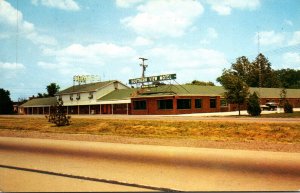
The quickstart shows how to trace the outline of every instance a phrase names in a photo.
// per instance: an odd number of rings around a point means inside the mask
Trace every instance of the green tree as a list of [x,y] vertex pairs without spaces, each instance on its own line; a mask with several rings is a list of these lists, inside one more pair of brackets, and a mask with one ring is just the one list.
[[287,68],[288,69],[285,69],[275,70],[275,73],[278,78],[280,82],[280,86],[284,88],[300,88],[300,70],[296,70]]
[[218,77],[217,80],[224,88],[226,90],[224,94],[224,96],[229,104],[237,104],[238,106],[239,114],[240,116],[240,106],[245,102],[247,97],[249,93],[249,89],[247,84],[238,76],[236,76],[235,72],[231,70],[225,70],[227,69],[223,70],[222,76]]
[[279,81],[276,74],[272,68],[271,69],[271,64],[268,60],[264,55],[260,53],[253,62],[250,62],[247,57],[243,56],[237,58],[234,64],[233,62],[230,68],[236,76],[240,77],[248,86],[253,87],[259,87],[260,85],[260,77],[261,79],[261,87],[279,87]]
[[261,110],[259,102],[259,98],[257,94],[256,93],[255,91],[253,94],[250,94],[247,102],[247,110],[248,114],[250,114],[252,116],[259,116],[261,114]]
[[281,85],[279,85],[279,81],[274,71],[271,67],[271,64],[267,58],[261,53],[260,53],[252,63],[252,67],[251,74],[249,74],[251,82],[247,82],[248,85],[252,87],[258,87],[260,86],[259,82],[261,82],[261,87],[270,88],[277,88]]
[[214,86],[216,85],[212,82],[208,81],[208,82],[196,80],[194,80],[190,83],[186,83],[189,85],[193,85],[208,86]]
[[0,88],[0,114],[12,114],[13,112],[13,102],[11,100],[10,96],[10,92],[7,90],[2,89],[4,88]]
[[48,94],[49,97],[52,97],[59,91],[60,87],[60,86],[55,83],[52,83],[46,87]]
[[232,63],[231,68],[233,70],[234,74],[240,77],[244,82],[248,84],[252,82],[253,82],[253,76],[251,76],[253,71],[253,66],[249,61],[247,57],[243,56],[238,58],[237,58],[235,63]]

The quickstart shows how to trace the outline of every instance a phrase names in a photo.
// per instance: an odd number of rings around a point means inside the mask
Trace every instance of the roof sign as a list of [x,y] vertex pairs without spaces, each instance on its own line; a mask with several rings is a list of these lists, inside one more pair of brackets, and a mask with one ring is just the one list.
[[164,81],[168,80],[172,80],[176,79],[176,74],[167,74],[163,75],[153,76],[141,78],[131,79],[129,79],[129,84],[135,84],[149,82]]

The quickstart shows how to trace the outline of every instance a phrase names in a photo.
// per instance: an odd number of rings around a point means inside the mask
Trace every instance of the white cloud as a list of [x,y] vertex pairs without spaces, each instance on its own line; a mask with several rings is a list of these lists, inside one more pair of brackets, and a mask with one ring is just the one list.
[[290,20],[286,20],[288,19],[284,20],[284,23],[290,26],[293,26],[293,22]]
[[230,15],[233,8],[234,9],[239,9],[243,10],[247,9],[249,10],[253,10],[257,9],[260,5],[260,0],[207,0],[207,3],[211,5],[212,10],[216,11],[219,15]]
[[18,35],[22,37],[26,38],[32,41],[33,43],[38,44],[53,45],[57,44],[57,41],[52,37],[45,35],[43,35],[39,34],[35,28],[34,24],[31,23],[23,19],[23,14],[10,5],[8,2],[4,1],[0,1],[0,24],[5,26],[5,30],[1,33],[2,38],[7,38],[11,36],[11,34],[16,34],[16,28],[18,24]]
[[116,5],[119,7],[124,8],[128,8],[138,4],[144,1],[145,0],[116,0]]
[[85,46],[80,44],[73,44],[69,46],[59,50],[52,50],[47,48],[42,53],[47,56],[51,56],[55,58],[55,63],[48,63],[41,61],[37,64],[42,68],[47,69],[54,69],[58,70],[61,74],[73,74],[86,72],[87,70],[92,72],[93,70],[97,69],[101,66],[108,65],[120,65],[127,64],[137,58],[137,54],[132,48],[125,46],[121,46],[109,43],[99,43],[95,44],[90,44]]
[[41,4],[41,5],[53,8],[55,8],[70,11],[76,11],[80,10],[80,8],[78,4],[73,0],[32,0],[32,4],[36,5]]
[[218,34],[216,30],[213,28],[209,28],[208,27],[207,32],[206,36],[199,42],[204,45],[209,44],[214,40],[218,38]]
[[154,44],[152,43],[154,42],[149,39],[142,37],[138,36],[135,40],[133,44],[136,46],[148,46]]
[[203,69],[216,68],[221,68],[228,63],[224,54],[218,51],[211,49],[198,48],[196,49],[189,49],[179,48],[175,46],[170,46],[168,47],[160,47],[149,50],[149,56],[156,59],[162,63],[167,67],[180,69],[187,68],[194,69],[198,68]]
[[211,49],[198,48],[192,49],[188,49],[175,46],[169,46],[165,47],[159,47],[147,50],[147,55],[149,59],[148,63],[151,68],[149,68],[149,76],[153,70],[153,75],[160,73],[176,73],[178,79],[182,82],[180,83],[185,83],[194,79],[209,81],[213,81],[222,73],[222,69],[228,66],[228,62],[226,58],[225,54],[219,51]]
[[25,69],[25,66],[23,64],[19,63],[12,63],[4,62],[0,62],[0,69],[5,70],[20,70]]
[[145,4],[137,7],[138,13],[137,15],[125,18],[121,20],[121,23],[133,30],[138,34],[144,37],[156,38],[169,36],[173,37],[177,37],[182,36],[189,27],[191,27],[195,19],[202,14],[204,10],[202,6],[198,1],[184,0],[169,0],[159,1],[149,1]]
[[132,74],[133,73],[133,69],[127,66],[124,67],[120,69],[120,73],[127,75]]
[[[285,39],[285,36],[283,34],[274,32],[275,31],[263,31],[259,33],[260,41],[260,45],[264,46],[275,45],[279,45],[283,43]],[[255,43],[257,44],[258,33],[257,32],[254,38]]]
[[295,31],[293,34],[293,35],[292,39],[288,42],[289,45],[293,45],[300,44],[300,31]]
[[292,52],[288,52],[284,54],[283,55],[283,62],[285,66],[285,68],[289,68],[300,69],[300,53]]

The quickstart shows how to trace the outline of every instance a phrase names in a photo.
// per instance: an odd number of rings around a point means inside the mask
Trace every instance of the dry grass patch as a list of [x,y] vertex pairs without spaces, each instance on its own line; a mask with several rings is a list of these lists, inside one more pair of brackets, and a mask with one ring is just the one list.
[[94,119],[80,118],[72,119],[71,125],[62,127],[58,127],[50,123],[44,118],[32,118],[0,117],[0,129],[14,130],[33,131],[31,130],[42,132],[82,134],[105,135],[111,135],[148,138],[167,138],[190,139],[194,139],[216,141],[249,141],[272,142],[277,142],[300,143],[300,123],[258,123],[236,122],[238,123],[222,121],[169,121],[153,120],[149,121],[139,120]]

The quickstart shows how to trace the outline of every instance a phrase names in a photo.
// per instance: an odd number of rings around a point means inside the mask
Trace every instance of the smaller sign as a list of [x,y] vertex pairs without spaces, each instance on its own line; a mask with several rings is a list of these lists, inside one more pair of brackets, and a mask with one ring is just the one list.
[[141,88],[153,88],[158,87],[158,85],[142,85]]

